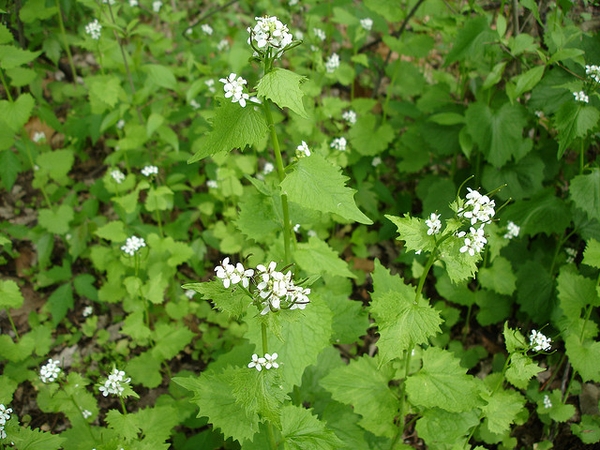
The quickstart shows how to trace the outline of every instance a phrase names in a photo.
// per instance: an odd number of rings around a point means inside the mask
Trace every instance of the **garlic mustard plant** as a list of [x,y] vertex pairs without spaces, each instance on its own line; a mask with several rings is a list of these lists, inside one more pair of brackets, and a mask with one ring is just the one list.
[[61,371],[60,365],[60,361],[51,359],[49,359],[47,363],[40,368],[40,378],[43,383],[51,383],[56,381]]

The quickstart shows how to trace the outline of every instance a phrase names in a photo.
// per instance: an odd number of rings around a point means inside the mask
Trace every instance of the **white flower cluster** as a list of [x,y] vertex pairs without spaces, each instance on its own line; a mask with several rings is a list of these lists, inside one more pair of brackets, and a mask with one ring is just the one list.
[[484,235],[484,225],[482,225],[477,229],[471,226],[468,233],[464,231],[459,232],[457,235],[460,238],[464,237],[464,245],[460,248],[460,252],[463,253],[468,252],[472,256],[481,252],[487,241]]
[[220,52],[224,52],[229,49],[230,45],[229,41],[226,39],[221,39],[217,44],[217,50]]
[[336,53],[332,53],[327,59],[325,63],[325,66],[327,73],[333,73],[339,67],[340,63],[340,59],[338,54]]
[[507,225],[507,232],[503,235],[504,239],[508,239],[509,240],[519,236],[520,231],[520,227],[515,224],[514,222],[510,221],[509,221]]
[[213,28],[208,24],[202,24],[200,28],[201,28],[202,32],[209,36],[213,34]]
[[314,36],[321,41],[325,41],[326,39],[326,35],[325,31],[319,28],[314,28],[313,31]]
[[153,0],[152,7],[153,11],[156,13],[158,13],[162,7],[163,5],[162,1],[158,0],[154,1]]
[[254,275],[254,269],[245,269],[243,265],[239,262],[235,265],[229,263],[229,256],[222,261],[221,265],[215,267],[216,276],[221,279],[225,288],[229,288],[231,286],[241,282],[243,287],[247,289],[252,276]]
[[537,352],[542,351],[551,351],[551,339],[546,336],[540,332],[536,330],[532,330],[530,336],[530,342],[532,349]]
[[44,132],[42,131],[38,132],[37,130],[36,132],[34,132],[32,139],[33,142],[38,143],[46,140],[46,136]]
[[153,165],[146,165],[141,171],[142,174],[147,177],[158,174],[158,167]]
[[130,382],[132,378],[125,378],[125,372],[114,368],[112,372],[104,383],[104,385],[99,387],[99,391],[106,397],[110,394],[116,395],[120,397]]
[[589,77],[597,83],[600,83],[600,66],[596,65],[586,65],[585,67],[586,73]]
[[578,91],[580,92],[573,92],[573,94],[575,101],[581,102],[584,103],[589,103],[589,98],[587,94],[583,91]]
[[275,165],[274,167],[273,163],[266,161],[263,167],[262,176],[267,175],[271,173],[275,170]]
[[430,218],[425,221],[426,224],[428,228],[427,234],[430,235],[438,235],[441,230],[442,224],[440,220],[439,221],[440,216],[439,214],[431,213]]
[[248,42],[249,44],[252,39],[255,43],[257,48],[260,49],[271,47],[282,50],[293,42],[293,37],[291,33],[289,33],[288,27],[280,21],[274,16],[270,17],[266,17],[254,17],[257,22],[253,29],[249,27],[247,30],[250,35]]
[[297,158],[301,158],[310,156],[311,154],[310,150],[306,142],[302,140],[302,143],[298,146],[297,146],[295,154]]
[[354,110],[349,110],[342,113],[342,118],[347,121],[350,125],[354,125],[355,124],[357,120],[357,116]]
[[125,244],[121,248],[122,251],[132,256],[141,248],[146,246],[145,239],[135,236],[128,237]]
[[205,81],[205,85],[207,86],[209,92],[211,93],[215,93],[216,91],[214,86],[215,82],[214,79],[209,79]]
[[256,266],[258,282],[257,287],[259,291],[259,295],[262,300],[263,308],[260,315],[264,315],[271,311],[277,311],[281,309],[304,309],[310,301],[308,297],[312,291],[308,288],[303,288],[294,284],[291,271],[289,271],[285,274],[276,270],[276,263],[272,260],[267,267],[260,265]]
[[101,24],[99,23],[97,19],[93,19],[95,20],[91,22],[85,26],[85,32],[94,40],[99,40],[101,36],[101,32],[102,28]]
[[208,188],[213,189],[217,189],[218,187],[218,182],[215,180],[207,180],[206,185]]
[[4,429],[6,422],[11,419],[10,418],[13,411],[12,408],[6,408],[4,404],[0,404],[0,439],[5,439],[7,436]]
[[474,225],[478,222],[484,225],[490,222],[492,217],[495,215],[495,204],[494,200],[490,200],[488,196],[482,195],[477,191],[467,188],[469,192],[466,196],[467,200],[465,203],[464,208],[458,213],[459,217],[463,217],[469,219],[472,225]]
[[275,360],[279,357],[277,353],[270,354],[266,353],[264,357],[260,357],[256,354],[252,354],[252,361],[248,364],[248,368],[256,368],[256,370],[260,372],[264,367],[267,371],[272,368],[278,369],[279,365]]
[[371,31],[373,24],[373,20],[370,18],[365,18],[360,20],[360,24],[362,28],[363,28],[367,31]]
[[567,264],[571,264],[575,262],[575,258],[577,255],[577,250],[573,248],[567,247],[564,250],[567,255],[566,262]]
[[117,184],[121,184],[125,179],[125,174],[118,169],[115,169],[110,172],[110,175]]
[[546,394],[543,399],[543,404],[545,409],[549,409],[552,408],[553,405],[548,395]]
[[331,142],[330,147],[340,151],[344,151],[346,150],[347,142],[345,138],[343,137],[339,137],[341,138],[336,138]]
[[61,371],[59,366],[61,361],[49,359],[48,360],[47,364],[41,367],[40,372],[40,378],[43,383],[51,383],[55,381],[58,377]]
[[238,103],[243,107],[247,106],[245,101],[249,99],[249,95],[243,92],[244,86],[248,83],[245,79],[241,77],[237,77],[236,73],[232,73],[226,78],[222,78],[218,81],[224,83],[225,98],[230,98],[233,103],[240,102]]

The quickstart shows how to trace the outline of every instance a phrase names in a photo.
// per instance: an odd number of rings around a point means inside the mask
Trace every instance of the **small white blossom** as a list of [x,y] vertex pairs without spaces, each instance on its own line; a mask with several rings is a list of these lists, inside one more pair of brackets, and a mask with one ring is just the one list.
[[327,73],[333,73],[339,67],[340,63],[340,59],[338,54],[336,53],[332,53],[332,55],[328,57],[328,58],[325,63],[325,66]]
[[313,230],[308,230],[307,232],[307,236],[310,237],[315,237],[317,236],[317,232]]
[[251,278],[254,274],[254,269],[245,269],[243,265],[239,262],[235,265],[229,263],[229,256],[222,261],[221,265],[215,267],[216,276],[221,279],[225,288],[229,288],[231,286],[241,282],[242,286],[247,289]]
[[278,57],[286,46],[292,43],[293,37],[291,33],[289,33],[288,27],[280,21],[275,16],[267,17],[255,17],[257,22],[253,29],[249,27],[247,30],[250,35],[248,42],[253,41],[258,49],[266,49],[270,47],[280,50]]
[[379,166],[382,162],[382,161],[381,157],[377,156],[373,158],[372,163],[371,163],[373,167],[375,167]]
[[546,394],[543,399],[543,404],[545,409],[549,409],[553,406],[551,401],[548,395]]
[[32,139],[33,142],[38,143],[46,140],[46,136],[44,132],[43,131],[37,132],[38,131],[34,132]]
[[202,32],[209,36],[213,34],[213,28],[208,24],[202,24],[200,28],[201,28]]
[[6,422],[10,420],[11,415],[13,411],[12,408],[6,408],[4,404],[0,404],[0,439],[4,439],[7,437],[6,433],[4,429]]
[[564,249],[567,256],[566,263],[569,264],[571,264],[575,262],[575,258],[577,255],[577,250],[573,248],[567,247]]
[[264,368],[268,370],[272,368],[276,368],[275,369],[279,367],[278,363],[274,361],[278,358],[278,353],[274,353],[271,355],[267,353],[263,356],[266,361]]
[[539,118],[542,118],[544,115],[543,111],[539,110],[537,110],[533,113]]
[[47,364],[41,367],[40,372],[40,378],[43,383],[50,383],[54,382],[57,378],[61,371],[60,366],[59,368],[60,361],[56,360],[48,359]]
[[263,175],[267,175],[273,172],[275,168],[275,166],[270,162],[265,162],[264,166],[263,167]]
[[300,232],[301,224],[295,224],[293,228],[293,230],[295,233],[299,233]]
[[196,110],[200,108],[200,105],[195,99],[191,99],[189,103],[193,110]]
[[236,73],[232,73],[226,78],[222,78],[218,81],[224,83],[225,98],[230,98],[233,103],[240,102],[238,103],[243,107],[247,106],[245,101],[249,99],[249,95],[243,92],[244,86],[248,83],[245,79],[241,77],[237,77]]
[[458,237],[464,237],[464,246],[460,248],[460,252],[463,253],[468,252],[472,256],[481,252],[484,246],[488,242],[484,235],[483,224],[477,229],[470,227],[469,233],[463,232],[458,233]]
[[93,314],[93,307],[91,306],[86,306],[83,311],[82,314],[83,317],[88,317]]
[[585,67],[586,73],[589,77],[597,83],[600,83],[600,66],[596,65],[586,65]]
[[289,6],[293,6],[297,5],[299,0],[289,0],[288,4]]
[[540,332],[536,330],[532,330],[530,336],[530,343],[532,347],[532,350],[537,352],[542,351],[551,351],[551,339],[546,336]]
[[141,248],[146,246],[145,240],[134,235],[135,236],[128,237],[125,244],[121,248],[122,251],[132,256]]
[[340,151],[344,151],[346,150],[347,142],[345,138],[343,137],[339,137],[341,138],[336,138],[331,142],[330,147]]
[[573,92],[573,94],[575,101],[581,102],[584,103],[589,103],[589,98],[587,94],[583,91],[578,91],[580,92]]
[[509,221],[507,225],[507,232],[503,235],[504,238],[509,240],[519,236],[520,231],[520,227],[511,221]]
[[463,210],[458,213],[459,217],[463,217],[469,219],[472,225],[474,225],[478,222],[485,224],[491,221],[491,219],[495,214],[495,201],[490,199],[485,195],[480,194],[478,191],[467,188],[469,192],[466,196],[467,200],[465,203]]
[[111,6],[115,4],[116,2],[116,0],[103,0],[103,3],[106,4],[110,4]]
[[368,31],[370,31],[372,28],[373,24],[373,20],[370,18],[363,18],[365,19],[361,19],[360,22],[361,27]]
[[217,49],[219,52],[223,52],[227,50],[228,50],[230,45],[228,40],[226,39],[221,39],[217,45]]
[[300,30],[296,30],[294,33],[294,38],[297,40],[303,40],[304,38],[304,33]]
[[82,415],[85,418],[83,419],[87,419],[92,416],[92,412],[88,410],[85,409],[81,411]]
[[208,180],[206,183],[206,184],[208,188],[217,189],[218,187],[218,182],[215,180]]
[[146,165],[141,171],[142,174],[147,177],[158,174],[158,167],[153,165]]
[[303,140],[301,144],[297,146],[295,154],[297,158],[301,158],[310,156],[311,154],[310,150],[306,142],[304,141]]
[[213,79],[209,79],[204,82],[207,87],[209,92],[214,93],[216,92],[215,87],[215,80]]
[[117,129],[121,130],[122,129],[123,129],[126,123],[124,119],[120,119],[116,124]]
[[65,73],[59,70],[54,73],[54,77],[56,81],[61,81],[65,79]]
[[162,7],[163,4],[162,1],[158,0],[152,2],[152,8],[155,13],[158,13]]
[[266,359],[263,357],[258,357],[258,355],[253,353],[251,362],[248,364],[248,368],[256,368],[256,370],[260,372],[265,364],[266,364]]
[[138,0],[129,0],[129,5],[132,7],[137,7],[139,5]]
[[356,113],[352,110],[347,110],[349,111],[345,111],[342,115],[342,118],[347,121],[350,125],[354,125],[356,123],[357,117]]
[[125,179],[126,178],[124,174],[119,169],[115,169],[110,172],[110,175],[117,184],[121,184]]
[[276,263],[272,260],[266,268],[264,265],[257,265],[257,287],[259,291],[259,295],[262,300],[263,309],[260,315],[264,315],[271,311],[277,311],[283,308],[292,309],[304,309],[310,301],[308,297],[311,293],[311,289],[306,289],[295,285],[292,279],[292,275],[290,271],[285,274],[276,270]]
[[99,391],[106,397],[110,394],[116,395],[121,397],[125,389],[129,384],[132,378],[125,378],[125,372],[114,368],[112,372],[104,383],[104,385],[99,387]]
[[91,38],[95,40],[99,40],[101,36],[101,32],[102,28],[101,24],[99,23],[97,19],[93,19],[95,20],[89,23],[85,26],[85,31]]
[[325,41],[326,39],[326,34],[324,30],[318,28],[314,28],[313,31],[314,36],[321,41]]
[[197,293],[193,290],[189,289],[185,291],[184,294],[187,298],[191,300],[195,295]]
[[431,213],[430,218],[425,221],[426,224],[428,228],[427,234],[430,235],[438,235],[441,230],[442,222],[439,220],[440,216],[439,214]]

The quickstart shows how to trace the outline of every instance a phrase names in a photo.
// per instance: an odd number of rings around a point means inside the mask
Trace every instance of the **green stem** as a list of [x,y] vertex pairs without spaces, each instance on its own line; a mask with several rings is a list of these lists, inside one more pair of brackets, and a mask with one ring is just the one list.
[[412,343],[407,350],[407,353],[405,361],[404,374],[404,378],[402,382],[400,393],[400,408],[399,406],[400,415],[398,423],[398,429],[390,447],[390,450],[394,449],[399,439],[403,436],[404,432],[405,413],[404,411],[405,407],[406,387],[406,382],[408,378],[410,371],[410,365],[412,354],[414,350],[414,346]]
[[584,161],[585,157],[584,150],[584,140],[582,137],[581,141],[580,158],[579,171],[579,175],[581,175],[583,174],[584,166]]
[[16,338],[17,342],[20,340],[20,337],[15,324],[8,310],[7,311],[7,316],[8,318],[14,333],[15,333]]
[[437,245],[436,247],[431,253],[422,274],[420,278],[419,283],[417,287],[415,298],[415,302],[417,302],[421,295],[424,285],[425,281],[430,269],[435,261],[435,257],[437,249]]
[[[270,108],[271,104],[271,100],[265,99],[264,102],[264,108],[270,132],[274,152],[277,171],[280,183],[285,179],[285,171],[279,142],[275,127],[272,113]],[[284,263],[289,264],[291,260],[291,254],[290,250],[291,242],[291,233],[292,229],[289,216],[289,211],[287,195],[282,192],[281,196],[284,227],[284,254],[285,256]]]
[[268,344],[267,327],[265,323],[261,323],[262,343],[262,345],[263,355],[267,353],[268,353]]
[[123,398],[124,397],[119,396],[120,401],[123,414],[125,417],[127,414],[127,412]]
[[162,224],[161,215],[159,210],[157,209],[155,213],[156,213],[157,224],[158,224],[160,236],[163,238],[164,238],[164,234]]
[[11,104],[12,102],[13,104],[13,99],[6,81],[2,70],[0,68],[0,80],[2,84],[7,95],[7,97]]
[[69,44],[67,40],[66,32],[62,15],[62,12],[60,4],[60,0],[55,1],[57,7],[58,13],[58,18],[59,26],[63,40],[63,42],[72,74],[73,82],[76,83],[77,79],[77,74],[74,63]]
[[272,423],[269,420],[267,423],[267,432],[270,446],[272,450],[276,450],[278,446],[277,445],[275,438],[273,427]]

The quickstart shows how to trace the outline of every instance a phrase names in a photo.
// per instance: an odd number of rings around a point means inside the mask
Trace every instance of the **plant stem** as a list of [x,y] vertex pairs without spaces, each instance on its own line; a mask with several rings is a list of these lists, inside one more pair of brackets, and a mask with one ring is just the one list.
[[[275,130],[275,126],[271,109],[271,101],[265,98],[264,103],[264,108],[273,146],[277,171],[280,183],[285,179],[285,171],[279,142],[277,134]],[[286,193],[281,193],[281,197],[284,227],[284,263],[288,265],[291,261],[290,247],[291,243],[291,227],[287,197]]]
[[265,323],[261,323],[262,342],[262,346],[263,354],[268,353],[268,344],[267,327]]
[[3,86],[6,93],[7,97],[11,104],[12,102],[13,104],[13,99],[8,85],[7,84],[2,70],[0,68],[0,80]]
[[123,398],[120,395],[119,397],[123,413],[124,416],[128,415],[127,414],[127,412]]
[[59,26],[63,40],[63,42],[72,74],[73,82],[76,83],[77,79],[77,74],[74,63],[69,44],[67,40],[66,32],[62,15],[62,12],[60,4],[60,0],[55,0],[56,5],[58,10],[58,18]]
[[156,217],[160,235],[163,239],[164,238],[164,234],[162,224],[161,215],[159,210],[157,208],[156,213]]
[[398,429],[390,447],[390,450],[394,449],[399,439],[403,436],[404,432],[405,412],[404,414],[406,391],[406,382],[408,378],[410,370],[410,365],[412,354],[414,350],[414,346],[412,343],[407,350],[407,353],[405,361],[405,368],[404,378],[402,382],[400,393],[400,405],[399,409],[400,413],[400,417],[398,423]]
[[7,312],[7,316],[8,318],[16,338],[17,342],[20,340],[20,337],[15,324],[8,310]]
[[579,171],[579,175],[581,175],[583,174],[584,166],[584,144],[584,140],[582,137],[581,141],[580,158]]

